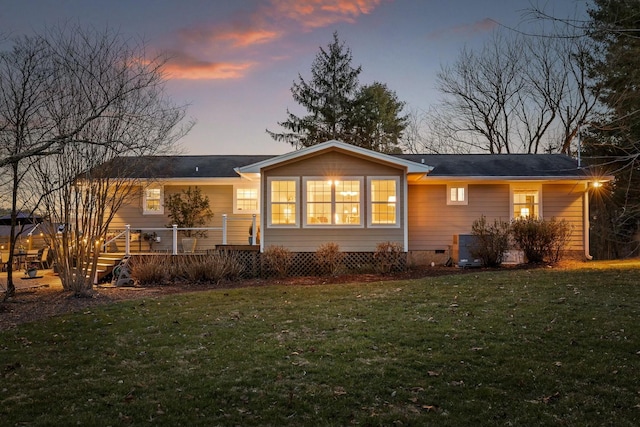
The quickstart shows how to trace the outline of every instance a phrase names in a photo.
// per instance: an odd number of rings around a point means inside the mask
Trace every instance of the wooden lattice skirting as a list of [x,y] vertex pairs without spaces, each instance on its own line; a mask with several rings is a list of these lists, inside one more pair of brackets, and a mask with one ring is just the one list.
[[[392,270],[405,270],[407,261],[406,253],[399,254],[399,259],[393,266],[384,266],[380,260],[376,259],[373,252],[343,252],[344,256],[339,269],[339,273],[368,273]],[[262,259],[263,255],[259,251],[247,250],[226,250],[226,252],[233,254],[244,267],[244,277],[263,277],[271,275]],[[313,276],[325,274],[318,265],[315,252],[295,252],[290,254],[292,255],[292,261],[287,275],[291,277],[308,276]]]

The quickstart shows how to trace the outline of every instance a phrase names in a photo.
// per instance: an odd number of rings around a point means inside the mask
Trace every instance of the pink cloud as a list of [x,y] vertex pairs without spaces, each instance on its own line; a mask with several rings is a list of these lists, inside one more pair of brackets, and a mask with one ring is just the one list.
[[214,28],[196,28],[182,30],[179,35],[180,39],[189,44],[222,44],[222,47],[232,48],[239,47],[247,47],[267,43],[277,39],[280,35],[279,31],[256,28],[243,29],[229,28],[224,29]]
[[[259,54],[252,47],[270,44],[288,34],[329,26],[339,22],[353,23],[360,16],[370,13],[385,0],[272,0],[248,13],[237,15],[227,24],[212,26],[204,25],[199,27],[184,29],[179,32],[172,50],[178,52],[167,66],[167,70],[173,78],[188,79],[228,79],[241,78],[256,65],[256,60],[229,60],[233,58],[255,56]],[[201,59],[215,56],[218,60],[212,61]],[[273,61],[274,56],[270,56],[265,61]]]
[[271,12],[274,16],[278,16],[296,22],[304,28],[317,28],[324,27],[339,22],[354,22],[357,17],[369,13],[383,1],[381,0],[272,0],[271,4],[273,8]]
[[470,36],[475,34],[488,32],[493,30],[499,26],[497,22],[489,18],[485,18],[485,19],[471,23],[456,26],[445,29],[432,32],[428,34],[428,39],[438,39],[451,34]]
[[176,53],[169,60],[164,69],[171,78],[193,80],[213,80],[236,79],[244,77],[248,71],[254,64],[250,62],[211,62],[200,60],[184,54]]

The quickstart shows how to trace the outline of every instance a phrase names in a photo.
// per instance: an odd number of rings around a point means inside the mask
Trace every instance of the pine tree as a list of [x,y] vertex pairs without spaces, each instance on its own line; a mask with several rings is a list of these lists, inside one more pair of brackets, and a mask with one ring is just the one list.
[[297,149],[307,147],[329,140],[338,140],[372,150],[388,153],[400,152],[399,143],[402,134],[408,123],[407,116],[400,115],[405,104],[399,101],[395,93],[384,84],[376,82],[370,85],[359,86],[358,77],[362,67],[355,68],[351,65],[352,57],[350,49],[340,42],[337,33],[333,33],[333,42],[325,49],[321,47],[312,65],[312,78],[308,83],[299,74],[291,89],[295,101],[307,109],[308,115],[299,117],[287,110],[287,120],[277,123],[287,131],[279,133],[266,130],[274,140],[288,142]]
[[350,49],[340,42],[337,32],[333,33],[333,41],[325,49],[321,47],[312,65],[312,78],[308,83],[298,74],[298,82],[294,82],[291,90],[295,101],[307,109],[309,114],[303,117],[299,117],[287,110],[287,120],[277,123],[288,131],[283,133],[267,131],[274,140],[288,142],[296,148],[308,147],[321,142],[334,139],[349,142],[351,134],[348,125],[353,103],[353,98],[358,88],[358,76],[361,71],[361,67],[353,68],[351,64],[352,56]]
[[639,255],[638,240],[634,237],[638,232],[640,221],[640,39],[637,34],[640,29],[640,2],[624,0],[594,0],[594,6],[589,12],[591,19],[590,35],[597,47],[594,52],[590,69],[591,75],[596,83],[596,91],[601,94],[600,100],[607,110],[601,119],[590,126],[589,137],[585,142],[585,155],[591,158],[591,163],[602,165],[608,172],[615,174],[615,180],[610,186],[610,198],[592,197],[592,228],[598,233],[592,238],[594,255],[603,258],[615,258]]
[[407,127],[408,119],[406,115],[400,115],[405,104],[399,100],[394,92],[388,89],[386,85],[375,81],[373,84],[364,86],[360,89],[355,99],[351,117],[352,121],[350,143],[372,150],[385,153],[396,153],[401,152],[399,144],[403,131]]

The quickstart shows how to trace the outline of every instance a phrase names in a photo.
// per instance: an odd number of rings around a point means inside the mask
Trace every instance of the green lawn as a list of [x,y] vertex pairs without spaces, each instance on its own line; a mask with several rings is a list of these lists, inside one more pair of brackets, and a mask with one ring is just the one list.
[[120,303],[20,327],[0,334],[0,425],[85,425],[248,426],[395,425],[632,426],[640,420],[640,262],[592,263],[589,268],[567,271],[549,269],[482,272],[418,280],[356,284],[249,288],[178,295]]

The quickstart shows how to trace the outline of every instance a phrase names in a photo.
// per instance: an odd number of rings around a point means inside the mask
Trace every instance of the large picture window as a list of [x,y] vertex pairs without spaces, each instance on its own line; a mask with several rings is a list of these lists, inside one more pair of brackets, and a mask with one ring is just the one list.
[[298,218],[297,209],[298,205],[297,194],[297,179],[291,178],[273,178],[268,181],[270,198],[269,203],[270,212],[268,213],[270,225],[294,226],[298,224]]
[[395,226],[399,225],[398,214],[398,202],[399,204],[398,194],[399,180],[396,178],[370,178],[369,182],[370,192],[370,225],[375,226]]
[[152,187],[148,188],[143,188],[143,214],[147,215],[160,214],[164,214],[164,206],[162,202],[163,198],[163,187]]
[[361,215],[362,205],[362,178],[333,179],[307,178],[304,180],[305,190],[305,224],[312,226],[335,225],[347,225],[358,226],[362,225]]

